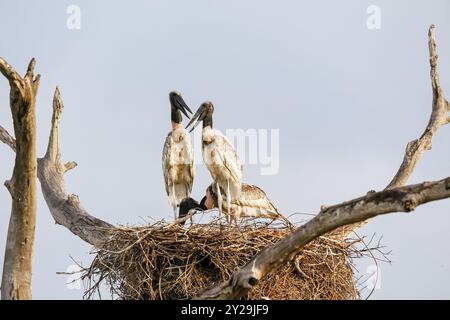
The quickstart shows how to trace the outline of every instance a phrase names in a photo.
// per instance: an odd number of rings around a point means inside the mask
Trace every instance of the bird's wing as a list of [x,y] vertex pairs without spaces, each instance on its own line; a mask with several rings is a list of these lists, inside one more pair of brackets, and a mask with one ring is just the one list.
[[267,196],[265,192],[260,188],[258,186],[245,183],[242,183],[241,194],[240,198],[236,202],[237,205],[252,207],[264,208],[265,210],[270,211],[277,214],[281,214],[280,213]]
[[170,167],[171,159],[171,153],[170,151],[173,144],[173,141],[171,131],[167,136],[164,144],[162,156],[162,168],[164,177],[166,193],[169,195],[169,177],[168,172]]
[[195,161],[194,152],[189,134],[186,132],[184,137],[185,141],[185,146],[186,150],[185,154],[186,158],[186,163],[188,164],[189,168],[189,176],[188,181],[186,181],[188,186],[189,194],[192,192],[192,189],[195,176]]
[[217,153],[222,162],[223,166],[229,171],[231,176],[233,180],[240,183],[242,180],[242,165],[238,155],[236,151],[229,140],[220,132],[216,130],[215,133],[215,141],[217,148]]

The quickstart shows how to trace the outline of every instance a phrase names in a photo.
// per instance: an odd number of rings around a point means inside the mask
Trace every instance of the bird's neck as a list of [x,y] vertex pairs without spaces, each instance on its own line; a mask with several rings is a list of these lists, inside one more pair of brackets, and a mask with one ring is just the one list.
[[173,121],[171,122],[172,126],[172,130],[176,130],[184,128],[183,127],[181,123],[182,122],[178,123]]
[[207,114],[205,118],[203,120],[203,127],[204,129],[208,127],[212,128],[213,126],[212,114]]
[[171,113],[171,119],[172,123],[176,123],[181,125],[182,121],[182,117],[181,112],[173,107],[172,106]]

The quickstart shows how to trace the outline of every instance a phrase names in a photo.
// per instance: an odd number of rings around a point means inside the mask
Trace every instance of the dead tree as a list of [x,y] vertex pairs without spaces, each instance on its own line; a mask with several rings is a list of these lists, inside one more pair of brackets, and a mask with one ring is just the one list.
[[403,161],[395,176],[383,191],[379,192],[368,191],[368,195],[333,206],[322,206],[320,211],[312,220],[301,226],[290,235],[275,245],[264,249],[239,270],[235,272],[229,280],[202,293],[198,298],[205,299],[236,299],[243,296],[256,285],[262,277],[287,262],[306,244],[312,240],[330,231],[349,224],[356,223],[355,228],[366,222],[367,219],[383,214],[394,212],[408,212],[413,210],[419,205],[427,202],[450,197],[450,177],[434,182],[425,182],[420,184],[405,186],[423,152],[431,149],[433,134],[442,126],[450,122],[450,104],[445,98],[439,80],[437,65],[438,57],[435,40],[435,26],[431,24],[428,34],[432,89],[433,97],[431,115],[428,124],[420,138],[412,141],[407,144]]
[[37,174],[36,151],[36,130],[35,105],[40,76],[34,77],[35,59],[30,61],[26,75],[22,77],[8,64],[0,58],[0,72],[8,79],[10,86],[10,103],[16,140],[11,137],[4,129],[0,127],[0,139],[9,145],[16,153],[15,163],[12,178],[4,183],[12,196],[12,207],[7,238],[1,287],[1,299],[31,299],[32,262],[36,214],[36,180]]
[[[420,138],[411,142],[407,145],[403,162],[394,178],[384,190],[379,192],[371,191],[361,197],[332,206],[322,206],[320,212],[310,221],[299,227],[288,236],[277,243],[264,249],[252,258],[248,263],[233,274],[229,280],[201,293],[197,298],[204,299],[237,299],[247,294],[266,275],[286,263],[306,244],[316,238],[339,227],[350,224],[357,226],[368,219],[378,215],[396,212],[408,212],[425,203],[450,197],[450,177],[437,181],[405,186],[405,185],[422,153],[431,148],[431,141],[434,133],[443,125],[450,122],[448,115],[450,107],[439,84],[437,69],[437,57],[434,33],[435,29],[432,25],[429,30],[430,63],[433,94],[432,112],[428,125]],[[73,162],[64,164],[61,159],[61,149],[59,135],[59,126],[63,103],[58,89],[56,89],[53,104],[53,116],[48,147],[45,156],[38,160],[38,174],[45,200],[56,223],[63,225],[86,242],[100,248],[108,241],[111,230],[114,226],[91,215],[84,209],[76,195],[68,195],[65,190],[64,173],[77,165]],[[14,145],[9,135],[3,131],[0,138],[14,150]]]

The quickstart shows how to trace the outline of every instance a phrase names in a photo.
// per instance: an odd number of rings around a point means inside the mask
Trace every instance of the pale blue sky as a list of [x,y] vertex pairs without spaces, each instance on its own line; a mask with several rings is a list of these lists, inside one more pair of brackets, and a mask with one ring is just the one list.
[[[277,175],[262,176],[258,165],[245,165],[244,180],[261,186],[285,215],[295,212],[317,212],[321,205],[337,203],[363,194],[372,189],[380,190],[388,183],[400,164],[406,142],[418,136],[428,121],[431,105],[427,39],[428,25],[436,24],[442,86],[450,97],[450,5],[448,1],[260,1],[12,1],[0,0],[0,55],[23,73],[31,56],[37,57],[37,69],[42,75],[37,107],[38,127],[38,153],[42,155],[46,146],[51,115],[51,101],[55,86],[60,86],[65,105],[61,129],[63,159],[78,161],[79,167],[66,175],[67,191],[79,195],[85,207],[93,214],[112,223],[135,224],[147,220],[173,217],[165,196],[160,161],[164,138],[170,128],[168,92],[174,89],[181,91],[188,105],[195,110],[205,99],[215,102],[215,125],[222,130],[229,128],[280,129],[280,169]],[[371,298],[450,298],[450,201],[442,201],[421,207],[411,214],[395,214],[374,219],[362,230],[362,234],[381,233],[392,254],[392,264],[381,265],[381,287]],[[34,297],[44,299],[64,298],[80,299],[83,291],[66,289],[64,276],[55,274],[72,264],[69,255],[87,266],[92,259],[89,246],[53,221],[39,192],[33,286]],[[435,137],[433,148],[420,161],[410,182],[439,179],[448,176],[450,129],[444,127]],[[0,188],[0,255],[2,259],[10,210],[10,198],[6,188]],[[4,79],[0,81],[0,125],[12,130],[8,83]],[[12,174],[13,154],[0,144],[0,181],[8,179]],[[73,3],[81,8],[81,30],[68,30],[66,8]],[[381,8],[381,30],[368,30],[366,8],[373,3]],[[193,195],[198,198],[211,179],[205,167],[198,166]]]

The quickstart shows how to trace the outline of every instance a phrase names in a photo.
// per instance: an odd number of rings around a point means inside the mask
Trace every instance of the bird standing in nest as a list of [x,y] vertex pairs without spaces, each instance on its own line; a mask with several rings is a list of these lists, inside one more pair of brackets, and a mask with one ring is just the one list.
[[190,125],[194,124],[190,131],[194,130],[199,123],[203,121],[202,142],[203,159],[215,183],[219,215],[222,213],[223,193],[225,194],[225,198],[229,208],[232,202],[238,200],[241,194],[242,176],[242,164],[236,151],[230,142],[219,130],[213,129],[213,117],[214,107],[211,101],[203,102],[186,127],[187,129]]
[[182,114],[189,118],[188,112],[192,114],[192,112],[183,99],[180,93],[174,91],[169,93],[169,97],[171,108],[171,121],[172,129],[168,134],[164,144],[162,159],[162,166],[165,184],[165,188],[168,196],[169,203],[173,209],[175,220],[177,217],[177,207],[182,199],[190,196],[192,189],[194,178],[194,154],[190,137],[186,130],[182,127]]
[[[255,185],[244,183],[242,183],[242,186],[240,198],[232,201],[230,207],[227,201],[222,202],[222,211],[229,217],[229,221],[233,221],[237,224],[238,219],[246,217],[266,218],[270,218],[274,220],[282,220],[286,222],[288,226],[293,227],[292,223],[287,218],[283,216],[273,204],[262,189]],[[218,200],[216,191],[217,187],[214,181],[206,190],[206,194],[203,198],[200,203],[191,198],[183,199],[180,205],[179,219],[188,215],[192,216],[197,211],[209,210],[214,208],[218,208]]]

